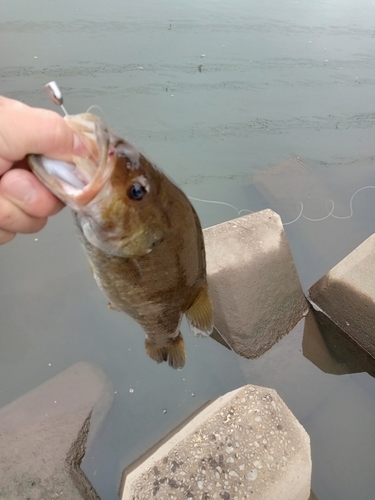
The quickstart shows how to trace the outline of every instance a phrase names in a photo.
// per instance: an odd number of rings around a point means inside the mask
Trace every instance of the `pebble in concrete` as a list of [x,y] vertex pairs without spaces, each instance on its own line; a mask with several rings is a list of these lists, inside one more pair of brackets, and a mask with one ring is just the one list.
[[121,500],[202,500],[242,500],[246,499],[281,500],[307,500],[310,496],[311,465],[310,444],[308,435],[274,390],[256,386],[248,385],[227,394],[213,402],[156,450],[151,450],[143,462],[124,471],[124,487]]
[[111,403],[113,393],[110,381],[99,368],[91,364],[82,362],[75,365],[0,410],[0,498],[8,500],[18,499],[41,500],[99,500],[99,497],[80,468],[80,464],[85,452],[87,439],[90,431],[90,440],[95,433]]
[[206,250],[208,280],[210,293],[213,302],[215,326],[228,345],[237,353],[247,358],[257,358],[275,344],[282,336],[291,331],[307,310],[307,304],[299,280],[280,217],[270,209],[251,214],[205,229],[204,234]]
[[364,349],[375,358],[375,233],[366,240],[309,289],[309,297],[313,306],[324,313],[337,325],[360,345]]

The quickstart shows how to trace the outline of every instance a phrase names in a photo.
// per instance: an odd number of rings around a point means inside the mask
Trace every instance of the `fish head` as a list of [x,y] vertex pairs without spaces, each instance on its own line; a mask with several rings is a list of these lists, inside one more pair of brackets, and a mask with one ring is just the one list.
[[85,237],[91,244],[107,254],[128,258],[136,258],[151,252],[153,247],[163,239],[168,231],[168,210],[164,203],[165,197],[163,182],[166,177],[132,145],[110,132],[100,118],[89,113],[64,117],[69,125],[81,138],[87,149],[87,155],[83,157],[74,157],[72,164],[55,160],[39,155],[30,155],[28,159],[32,171],[54,194],[77,213],[76,219]]

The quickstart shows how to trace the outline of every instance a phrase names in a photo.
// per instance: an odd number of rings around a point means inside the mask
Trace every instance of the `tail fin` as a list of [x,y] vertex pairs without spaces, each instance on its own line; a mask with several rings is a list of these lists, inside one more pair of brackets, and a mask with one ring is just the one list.
[[171,340],[169,344],[164,346],[159,346],[153,343],[148,339],[145,340],[145,345],[146,351],[149,357],[154,360],[158,363],[162,363],[164,361],[168,361],[169,366],[175,369],[182,368],[185,364],[185,347],[183,338],[181,332],[176,338]]

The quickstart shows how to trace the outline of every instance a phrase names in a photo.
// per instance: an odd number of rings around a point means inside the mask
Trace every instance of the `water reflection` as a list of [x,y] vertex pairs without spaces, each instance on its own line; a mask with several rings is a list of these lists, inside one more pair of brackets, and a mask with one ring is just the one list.
[[[375,377],[375,359],[360,346],[345,332],[340,328],[323,313],[310,308],[308,313],[299,325],[303,324],[302,355],[323,372],[327,374],[342,375],[353,373],[368,373],[371,377]],[[214,332],[211,336],[211,339],[215,340],[228,349],[232,349],[220,335],[216,328]]]
[[324,372],[338,375],[367,372],[371,377],[375,377],[375,359],[365,351],[352,339],[323,313],[318,311],[315,311],[306,318],[304,336],[302,346],[304,355]]

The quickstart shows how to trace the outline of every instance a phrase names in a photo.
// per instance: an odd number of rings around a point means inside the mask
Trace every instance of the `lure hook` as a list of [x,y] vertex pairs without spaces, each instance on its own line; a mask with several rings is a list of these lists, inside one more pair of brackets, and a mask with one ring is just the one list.
[[54,104],[60,106],[66,117],[68,114],[63,104],[63,98],[62,93],[60,89],[55,81],[52,81],[48,83],[44,87],[47,94]]

